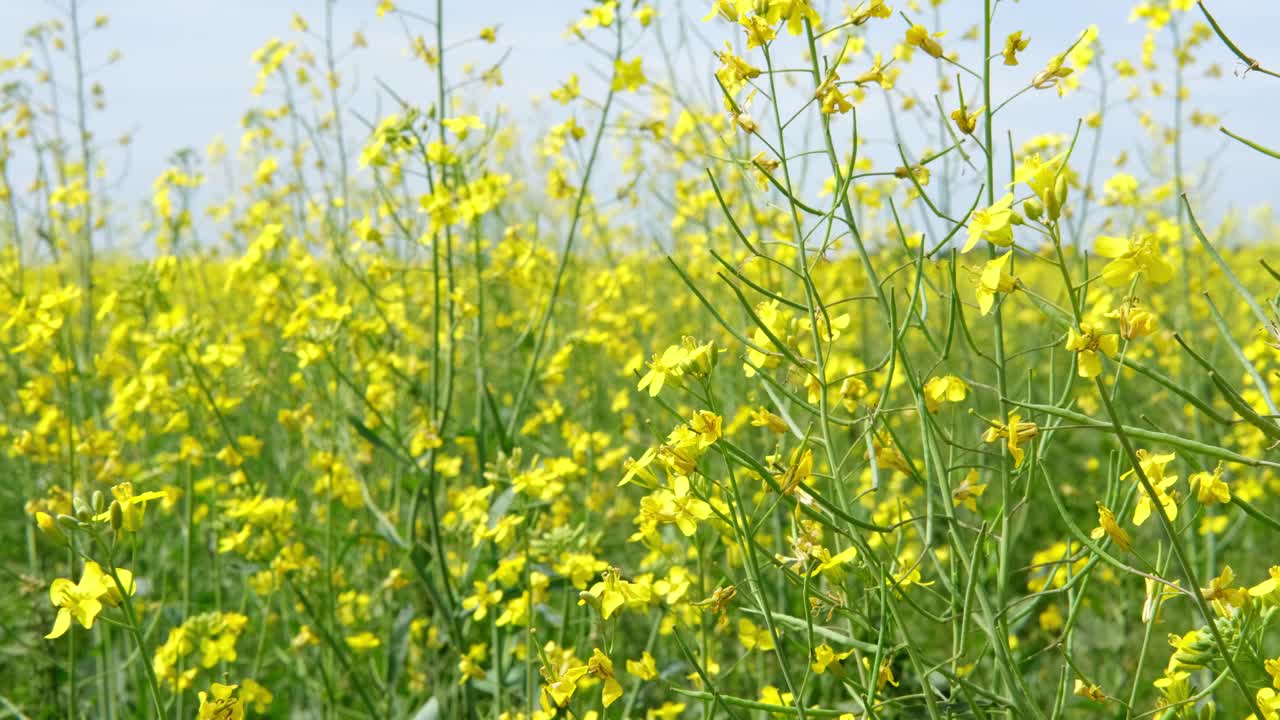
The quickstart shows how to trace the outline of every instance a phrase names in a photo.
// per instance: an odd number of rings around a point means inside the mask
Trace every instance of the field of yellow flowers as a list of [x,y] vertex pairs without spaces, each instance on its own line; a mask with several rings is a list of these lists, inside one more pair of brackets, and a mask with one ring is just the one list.
[[[279,718],[534,719],[1280,718],[1280,304],[1280,227],[1205,211],[1207,187],[1183,154],[1191,142],[1224,142],[1232,153],[1275,155],[1266,142],[1218,129],[1220,108],[1198,106],[1188,88],[1236,81],[1269,91],[1278,75],[1237,45],[1208,2],[1145,0],[1131,9],[1142,46],[1102,48],[1110,28],[1083,23],[1063,46],[1047,46],[1032,1],[718,0],[693,9],[623,0],[587,1],[564,36],[596,59],[540,89],[505,87],[502,64],[475,64],[472,53],[504,42],[499,25],[459,38],[444,2],[371,2],[369,22],[398,24],[431,100],[412,103],[384,84],[382,115],[368,118],[345,105],[363,35],[337,37],[326,2],[253,55],[259,82],[236,143],[177,153],[140,210],[111,195],[110,143],[92,130],[108,91],[94,81],[83,39],[112,29],[71,0],[0,59],[0,508],[0,718]],[[1019,102],[1092,97],[1095,110],[1048,129],[1008,121]],[[1140,119],[1121,156],[1100,152],[1102,132],[1122,114]],[[492,100],[543,92],[535,118]]]

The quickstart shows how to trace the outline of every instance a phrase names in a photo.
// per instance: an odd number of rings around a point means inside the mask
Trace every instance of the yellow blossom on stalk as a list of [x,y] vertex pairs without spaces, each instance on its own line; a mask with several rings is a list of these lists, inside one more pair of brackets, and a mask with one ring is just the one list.
[[1223,470],[1223,465],[1220,461],[1212,472],[1197,472],[1188,477],[1188,483],[1202,505],[1210,505],[1220,503],[1229,503],[1231,499],[1230,488],[1222,478]]
[[821,112],[828,115],[835,114],[843,114],[849,112],[853,107],[848,98],[838,87],[839,76],[833,69],[815,92],[815,98],[819,100],[819,105]]
[[[1149,476],[1157,500],[1170,521],[1176,519],[1178,511],[1178,501],[1177,492],[1172,490],[1179,477],[1175,476]],[[1139,492],[1139,497],[1134,511],[1133,522],[1135,526],[1141,526],[1150,516],[1154,510],[1155,506],[1150,495],[1143,488]]]
[[1273,687],[1280,688],[1280,657],[1264,660],[1264,669],[1271,678]]
[[465,140],[472,130],[484,130],[484,125],[477,116],[469,115],[442,119],[441,124],[457,137],[459,141]]
[[1113,543],[1123,551],[1128,551],[1131,547],[1131,539],[1128,533],[1119,525],[1113,512],[1101,502],[1097,502],[1099,526],[1091,532],[1091,537],[1095,540],[1100,540],[1104,537],[1109,537]]
[[1021,30],[1012,33],[1007,36],[1002,54],[1004,59],[1004,64],[1008,66],[1016,66],[1018,63],[1017,53],[1027,49],[1031,38],[1024,38]]
[[634,92],[647,82],[642,66],[643,57],[636,57],[629,61],[619,60],[615,61],[613,78],[611,84],[611,89],[615,91],[629,91]]
[[776,24],[782,20],[786,21],[788,31],[792,36],[803,34],[805,21],[814,26],[820,25],[822,21],[821,16],[811,5],[809,0],[768,0],[766,17],[771,24]]
[[1075,679],[1073,694],[1098,703],[1106,702],[1107,697],[1100,687],[1095,684],[1087,683],[1079,678]]
[[501,588],[490,589],[487,582],[473,581],[473,593],[462,601],[462,609],[472,613],[474,619],[478,621],[482,620],[488,615],[488,610],[501,602],[503,595]]
[[[881,53],[876,52],[873,57],[872,67],[853,78],[853,82],[860,87],[867,84],[874,83],[879,84],[883,89],[888,90],[894,87],[893,73],[886,73]],[[914,170],[922,185],[928,185],[928,169],[922,166],[917,166]]]
[[345,641],[348,647],[359,653],[363,653],[381,646],[381,641],[377,636],[370,632],[363,632],[345,637]]
[[987,484],[978,482],[979,474],[977,468],[972,468],[966,475],[963,481],[952,490],[952,505],[957,508],[963,506],[974,512],[978,512],[977,502],[983,495],[987,488]]
[[1013,212],[1011,208],[1013,198],[1012,194],[1006,194],[992,206],[974,211],[969,220],[968,238],[960,252],[966,253],[975,247],[980,240],[986,240],[998,246],[1008,246],[1013,243],[1012,228]]
[[1099,376],[1102,370],[1100,355],[1113,356],[1119,352],[1119,336],[1112,333],[1103,333],[1099,327],[1087,321],[1082,321],[1078,330],[1074,328],[1069,328],[1065,348],[1076,353],[1078,365],[1077,372],[1080,377],[1090,379]]
[[755,14],[743,17],[740,22],[746,33],[747,47],[750,50],[767,44],[774,40],[776,36],[775,25],[765,18]]
[[721,438],[723,421],[722,416],[704,410],[695,412],[688,425],[689,429],[693,432],[697,439],[696,444],[699,449],[706,449],[712,445]]
[[788,430],[788,426],[783,418],[769,411],[766,408],[760,407],[752,410],[750,422],[753,427],[762,427],[779,434],[784,433]]
[[617,569],[608,569],[602,575],[602,579],[593,585],[590,590],[579,593],[580,604],[590,603],[599,610],[603,619],[608,620],[620,607],[641,607],[648,604],[652,598],[652,592],[648,585],[623,580]]
[[840,666],[840,662],[852,655],[854,651],[852,649],[841,653],[836,652],[828,644],[824,643],[814,648],[814,659],[811,665],[813,672],[823,675],[829,668],[834,670],[843,675],[843,670]]
[[[899,684],[894,674],[892,668],[892,657],[884,657],[876,671],[876,684],[878,690],[883,691],[887,684],[897,688]],[[862,664],[865,669],[870,670],[870,661],[866,656],[862,656]]]
[[961,378],[951,375],[930,378],[925,384],[923,389],[927,407],[930,412],[937,412],[943,403],[947,402],[954,403],[962,402],[967,396],[969,391],[969,385]]
[[732,52],[731,46],[726,42],[724,52],[717,52],[716,55],[722,64],[714,73],[729,94],[735,94],[745,85],[746,81],[758,77],[761,73],[760,69],[753,66]]
[[212,684],[209,692],[202,691],[198,693],[199,704],[197,720],[243,720],[245,713],[244,706],[240,698],[233,696],[239,685],[226,685],[216,682]]
[[939,32],[931,35],[925,26],[918,24],[913,24],[906,32],[905,41],[908,46],[918,47],[933,58],[940,58],[943,54],[943,49],[936,39],[942,37],[946,32]]
[[1102,273],[1105,281],[1114,288],[1126,285],[1138,274],[1144,272],[1153,283],[1162,284],[1167,282],[1173,277],[1173,266],[1162,257],[1158,238],[1152,233],[1139,233],[1127,239],[1100,235],[1095,242],[1095,250],[1099,255],[1113,259],[1103,269]]
[[844,577],[843,566],[854,561],[858,554],[856,546],[851,545],[843,550],[833,555],[825,548],[820,548],[814,558],[820,560],[809,575],[813,576],[825,574],[832,578],[834,583]]
[[[578,682],[589,673],[589,668],[585,665],[570,665],[566,663],[557,668],[542,667],[540,671],[545,681],[542,691],[545,706],[563,707],[567,705],[578,688]],[[548,698],[552,703],[547,703]]]
[[772,651],[775,646],[772,635],[766,627],[759,627],[746,618],[739,618],[737,625],[738,640],[746,650]]
[[651,680],[658,676],[655,659],[648,651],[644,651],[640,660],[632,660],[628,659],[626,662],[626,671],[630,674],[642,680]]
[[1049,220],[1056,220],[1060,215],[1062,206],[1066,201],[1068,191],[1065,173],[1066,153],[1059,153],[1045,162],[1037,152],[1025,157],[1015,170],[1014,185],[1024,183],[1037,195],[1038,203],[1033,210],[1030,200],[1024,207],[1029,218],[1037,219],[1042,211],[1047,214]]
[[1107,318],[1116,320],[1120,336],[1126,340],[1130,340],[1151,335],[1156,330],[1157,318],[1153,313],[1145,309],[1141,308],[1136,298],[1128,298],[1118,308],[1105,314]]
[[1013,253],[1009,251],[986,262],[980,271],[976,273],[975,294],[982,315],[987,315],[994,305],[997,294],[1002,293],[1006,294],[1018,288],[1019,280],[1005,270]]
[[1257,598],[1269,604],[1276,604],[1280,599],[1280,565],[1269,567],[1269,577],[1262,582],[1249,588],[1249,596]]
[[[978,108],[972,112],[968,112],[966,106],[962,103],[959,107],[951,112],[950,116],[959,131],[964,135],[973,135],[976,129],[977,121],[982,117],[985,106]],[[1009,196],[1010,201],[1013,199]]]
[[1025,452],[1021,446],[1023,442],[1029,441],[1037,436],[1039,429],[1036,423],[1023,421],[1020,414],[1016,412],[1010,412],[1007,424],[996,421],[989,421],[990,427],[984,433],[983,438],[984,442],[993,443],[1005,441],[1010,454],[1014,461],[1015,468],[1020,467],[1025,458]]
[[849,13],[849,21],[856,26],[865,24],[869,20],[873,18],[885,19],[891,17],[892,13],[892,8],[885,4],[885,0],[865,0]]
[[1234,571],[1228,566],[1224,566],[1219,575],[1211,579],[1209,587],[1200,589],[1201,596],[1211,604],[1217,614],[1222,617],[1229,617],[1233,610],[1241,608],[1246,604],[1249,594],[1244,587],[1231,587],[1235,578]]
[[[151,491],[138,495],[134,495],[132,483],[126,482],[112,486],[111,492],[115,499],[112,505],[118,505],[121,509],[123,521],[123,529],[130,532],[136,532],[141,529],[143,516],[147,501],[165,499],[168,495],[163,491]],[[106,521],[110,519],[111,513],[110,509],[94,518],[100,521]]]
[[652,360],[648,363],[649,371],[640,379],[637,389],[642,391],[647,389],[650,397],[656,397],[664,386],[668,378],[678,378],[684,374],[684,367],[687,356],[685,349],[679,345],[672,345],[665,350],[661,356],[654,355]]
[[[123,599],[120,590],[111,576],[103,572],[101,566],[92,561],[86,561],[80,581],[76,584],[65,578],[56,578],[50,586],[50,599],[53,605],[59,609],[53,628],[44,638],[55,639],[65,634],[75,620],[86,629],[91,629],[104,604],[114,607]],[[134,595],[135,589],[131,572],[123,569],[116,570],[129,595]]]
[[593,648],[592,656],[588,661],[588,674],[603,681],[602,696],[602,704],[606,709],[623,694],[623,689],[614,674],[612,660],[597,648]]

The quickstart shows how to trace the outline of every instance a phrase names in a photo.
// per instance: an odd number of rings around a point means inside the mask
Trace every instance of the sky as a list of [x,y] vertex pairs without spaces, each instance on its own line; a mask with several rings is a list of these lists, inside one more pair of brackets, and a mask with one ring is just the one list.
[[[250,95],[256,74],[249,56],[271,36],[291,37],[290,18],[300,12],[316,30],[323,27],[323,0],[80,0],[83,23],[104,12],[111,17],[107,28],[91,33],[84,50],[88,58],[104,58],[112,48],[123,52],[121,61],[93,72],[107,91],[107,108],[89,118],[100,137],[113,138],[130,131],[134,139],[128,159],[117,154],[111,170],[120,177],[112,190],[116,197],[140,203],[149,198],[151,181],[164,169],[175,150],[185,147],[203,148],[218,135],[235,143],[243,110],[263,101]],[[565,38],[565,29],[586,7],[584,0],[445,0],[446,46],[474,38],[483,26],[500,25],[498,45],[465,44],[449,55],[451,63],[473,60],[482,67],[509,50],[503,87],[475,99],[481,106],[500,103],[511,108],[516,118],[542,118],[528,105],[532,96],[544,96],[571,72],[580,72],[589,88],[591,72],[604,64],[589,50]],[[1090,22],[1099,25],[1104,63],[1120,57],[1136,59],[1144,27],[1128,21],[1129,4],[1112,0],[1006,0],[997,6],[996,37],[1020,28],[1033,39],[1020,67],[1001,74],[995,95],[1017,87],[1051,55],[1063,51]],[[375,18],[376,0],[337,0],[334,6],[335,34],[346,47],[355,30],[367,36],[370,46],[344,61],[346,75],[360,79],[346,103],[351,114],[375,115],[380,82],[427,106],[435,90],[433,77],[407,57],[405,35],[396,21]],[[1280,184],[1273,179],[1280,162],[1260,155],[1211,130],[1195,130],[1187,136],[1188,171],[1211,179],[1197,200],[1212,215],[1280,200]],[[1192,106],[1217,115],[1228,128],[1265,145],[1280,146],[1280,81],[1254,73],[1242,77],[1241,66],[1215,38],[1199,51],[1202,58],[1220,63],[1226,72],[1220,79],[1191,78]],[[1210,9],[1235,42],[1267,66],[1280,68],[1280,55],[1272,35],[1280,25],[1280,3],[1269,0],[1208,0]],[[1079,117],[1097,107],[1092,75],[1083,92],[1061,101],[1052,91],[1028,92],[1002,113],[1000,130],[1071,134]],[[712,48],[738,33],[721,23],[701,23],[709,2],[659,0],[655,6],[669,19],[682,15],[692,19],[693,36],[680,69],[707,89]],[[50,17],[65,16],[68,0],[0,0],[0,56],[16,55],[22,47],[21,29]],[[1122,108],[1104,130],[1102,158],[1146,144],[1137,134],[1136,114]],[[952,0],[944,7],[943,24],[953,29],[943,42],[955,44],[966,25],[947,21],[951,17],[973,18],[980,14],[981,0]],[[872,36],[870,44],[888,49],[901,36],[902,20],[894,17],[895,26]],[[860,126],[871,144],[889,133],[874,117],[860,119]],[[433,16],[434,1],[402,0],[401,7]],[[647,54],[657,48],[652,32],[633,51]],[[1213,161],[1207,175],[1198,164],[1204,158]],[[1157,112],[1169,113],[1170,106],[1153,105]]]

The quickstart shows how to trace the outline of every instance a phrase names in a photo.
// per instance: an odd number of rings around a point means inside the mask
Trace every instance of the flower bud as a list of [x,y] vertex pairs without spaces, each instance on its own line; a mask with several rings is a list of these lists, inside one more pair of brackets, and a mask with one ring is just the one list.
[[119,532],[124,525],[124,512],[120,503],[113,500],[110,506],[110,523],[113,530]]
[[105,495],[99,490],[95,490],[91,496],[91,507],[95,513],[99,514],[107,509]]
[[40,530],[49,541],[57,545],[65,546],[69,544],[66,536],[58,525],[58,521],[47,513],[43,512],[36,512],[36,522]]
[[1043,212],[1043,207],[1039,200],[1033,197],[1027,200],[1023,203],[1023,207],[1026,217],[1034,221],[1039,219]]

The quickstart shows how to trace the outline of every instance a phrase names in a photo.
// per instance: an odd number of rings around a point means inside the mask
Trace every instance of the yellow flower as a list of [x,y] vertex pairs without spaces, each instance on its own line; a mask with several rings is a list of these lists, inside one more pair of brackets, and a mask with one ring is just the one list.
[[[896,687],[900,686],[895,677],[892,668],[892,658],[887,657],[882,660],[877,672],[877,690],[883,690],[887,684]],[[870,661],[865,655],[862,659],[863,668],[870,669]]]
[[1128,551],[1131,546],[1131,539],[1128,533],[1120,527],[1113,512],[1099,501],[1097,503],[1099,526],[1091,532],[1091,537],[1096,540],[1101,540],[1104,536],[1110,538],[1121,550]]
[[1074,328],[1069,329],[1065,348],[1078,354],[1078,376],[1088,379],[1096,377],[1101,374],[1102,369],[1100,355],[1112,356],[1119,352],[1119,335],[1104,333],[1094,324],[1084,320],[1078,330]]
[[1018,279],[1004,270],[1013,254],[1011,250],[986,262],[976,277],[975,294],[981,312],[984,316],[989,313],[993,306],[998,293],[1009,293],[1018,288]]
[[1026,49],[1030,43],[1030,38],[1023,38],[1021,30],[1013,32],[1007,36],[1002,54],[1004,58],[1004,64],[1010,66],[1014,66],[1018,64],[1018,60],[1016,54]]
[[602,699],[603,707],[607,708],[623,694],[623,689],[614,674],[612,660],[595,647],[592,656],[588,661],[587,667],[590,675],[599,679],[603,680]]
[[987,483],[978,483],[979,475],[977,468],[971,468],[959,486],[955,487],[952,492],[952,505],[957,508],[963,506],[974,512],[978,512],[977,500],[982,497],[987,488]]
[[1074,687],[1074,695],[1085,698],[1095,702],[1106,702],[1107,697],[1098,685],[1087,683],[1076,677]]
[[1037,89],[1046,89],[1050,87],[1057,87],[1060,96],[1066,93],[1062,81],[1074,73],[1073,68],[1064,66],[1065,55],[1060,54],[1051,58],[1044,68],[1033,77],[1031,84]]
[[969,390],[969,386],[964,380],[952,375],[932,378],[927,381],[924,387],[924,393],[927,407],[930,412],[937,412],[943,402],[959,403],[965,399]]
[[[1149,477],[1155,492],[1156,498],[1170,521],[1176,519],[1178,511],[1178,501],[1176,492],[1170,492],[1179,477],[1176,476],[1169,476],[1165,477]],[[1140,496],[1134,511],[1133,522],[1135,526],[1142,526],[1155,509],[1151,496],[1144,491],[1140,491]]]
[[992,206],[975,211],[970,217],[967,241],[960,252],[967,253],[977,245],[978,241],[984,239],[998,246],[1008,246],[1012,244],[1012,223],[1013,213],[1011,207],[1013,199],[1012,194],[1006,194]]
[[828,645],[824,643],[814,648],[814,660],[811,666],[813,671],[819,674],[824,674],[830,667],[834,670],[841,671],[840,662],[853,654],[853,650],[849,650],[842,653],[837,653]]
[[1241,608],[1246,604],[1249,594],[1244,587],[1230,587],[1235,578],[1234,571],[1228,566],[1224,566],[1220,574],[1211,580],[1209,588],[1200,588],[1200,595],[1211,604],[1220,616],[1227,617],[1231,614],[1231,608]]
[[982,116],[985,106],[979,108],[972,112],[968,112],[964,104],[950,113],[951,118],[961,133],[965,135],[971,135],[975,132],[978,119]]
[[1062,206],[1066,202],[1068,191],[1067,179],[1065,175],[1065,153],[1060,153],[1047,161],[1042,161],[1039,153],[1033,153],[1024,158],[1015,171],[1014,184],[1025,183],[1037,196],[1041,207],[1032,213],[1030,201],[1024,207],[1027,211],[1028,217],[1036,217],[1042,209],[1050,220],[1056,220],[1060,215]]
[[347,636],[345,639],[347,645],[360,654],[369,650],[375,649],[381,645],[381,641],[377,636],[370,632],[363,632],[358,634]]
[[1007,423],[994,422],[988,421],[991,427],[984,432],[983,441],[989,443],[995,443],[1005,439],[1010,454],[1014,461],[1015,468],[1020,467],[1025,458],[1025,451],[1021,448],[1020,444],[1037,436],[1038,432],[1038,424],[1031,422],[1023,422],[1020,415],[1016,412],[1010,412]]
[[629,61],[617,60],[614,65],[614,73],[611,85],[611,89],[615,91],[636,91],[647,82],[642,67],[642,57],[638,56]]
[[649,370],[641,379],[638,384],[637,389],[642,391],[647,389],[650,397],[656,397],[664,386],[668,379],[681,377],[684,373],[684,367],[687,355],[685,348],[679,345],[671,345],[659,356],[655,354],[648,365]]
[[589,603],[599,610],[603,619],[608,620],[616,610],[624,606],[643,607],[652,600],[652,591],[648,585],[623,580],[615,568],[603,572],[602,580],[596,583],[587,591],[580,593],[580,604]]
[[1157,317],[1151,312],[1141,308],[1136,298],[1128,298],[1118,308],[1105,314],[1105,318],[1116,319],[1120,336],[1127,340],[1148,336],[1156,330]]
[[944,36],[944,32],[935,33],[931,35],[925,26],[918,24],[914,24],[906,31],[905,40],[907,45],[919,48],[934,58],[940,58],[943,54],[943,49],[936,39]]
[[233,696],[239,685],[226,685],[214,682],[211,686],[209,694],[203,691],[198,693],[199,701],[198,720],[243,720],[245,713],[243,704],[240,699]]
[[1104,267],[1102,272],[1104,280],[1113,287],[1119,287],[1128,284],[1138,273],[1145,272],[1152,282],[1162,284],[1167,282],[1173,277],[1173,266],[1162,257],[1159,242],[1155,235],[1148,233],[1140,233],[1127,239],[1100,235],[1095,242],[1095,251],[1101,256],[1114,259]]
[[746,650],[772,651],[775,647],[773,636],[766,627],[755,626],[751,621],[745,618],[740,618],[737,623],[738,637],[740,642]]
[[1259,584],[1252,586],[1249,590],[1249,595],[1270,602],[1279,599],[1280,593],[1276,593],[1280,588],[1280,566],[1271,566],[1269,569],[1269,577]]
[[[115,606],[121,599],[119,590],[111,577],[105,574],[97,562],[87,561],[79,583],[73,583],[69,579],[61,578],[55,579],[50,585],[50,599],[52,604],[59,609],[53,628],[45,637],[54,640],[66,633],[74,620],[87,629],[91,629],[104,604]],[[121,580],[127,587],[130,595],[134,592],[131,572],[125,570],[118,570]]]
[[1220,461],[1212,472],[1198,472],[1191,475],[1188,479],[1189,484],[1193,492],[1195,492],[1198,500],[1202,505],[1210,505],[1218,503],[1229,503],[1231,498],[1230,488],[1222,478],[1223,466]]
[[892,8],[885,4],[884,0],[869,0],[869,2],[860,3],[857,8],[850,12],[849,19],[854,26],[862,25],[872,18],[878,18],[882,19],[891,17],[892,13]]
[[648,651],[644,651],[640,660],[632,660],[628,659],[626,662],[626,669],[628,673],[643,680],[651,680],[658,675],[654,658]]

